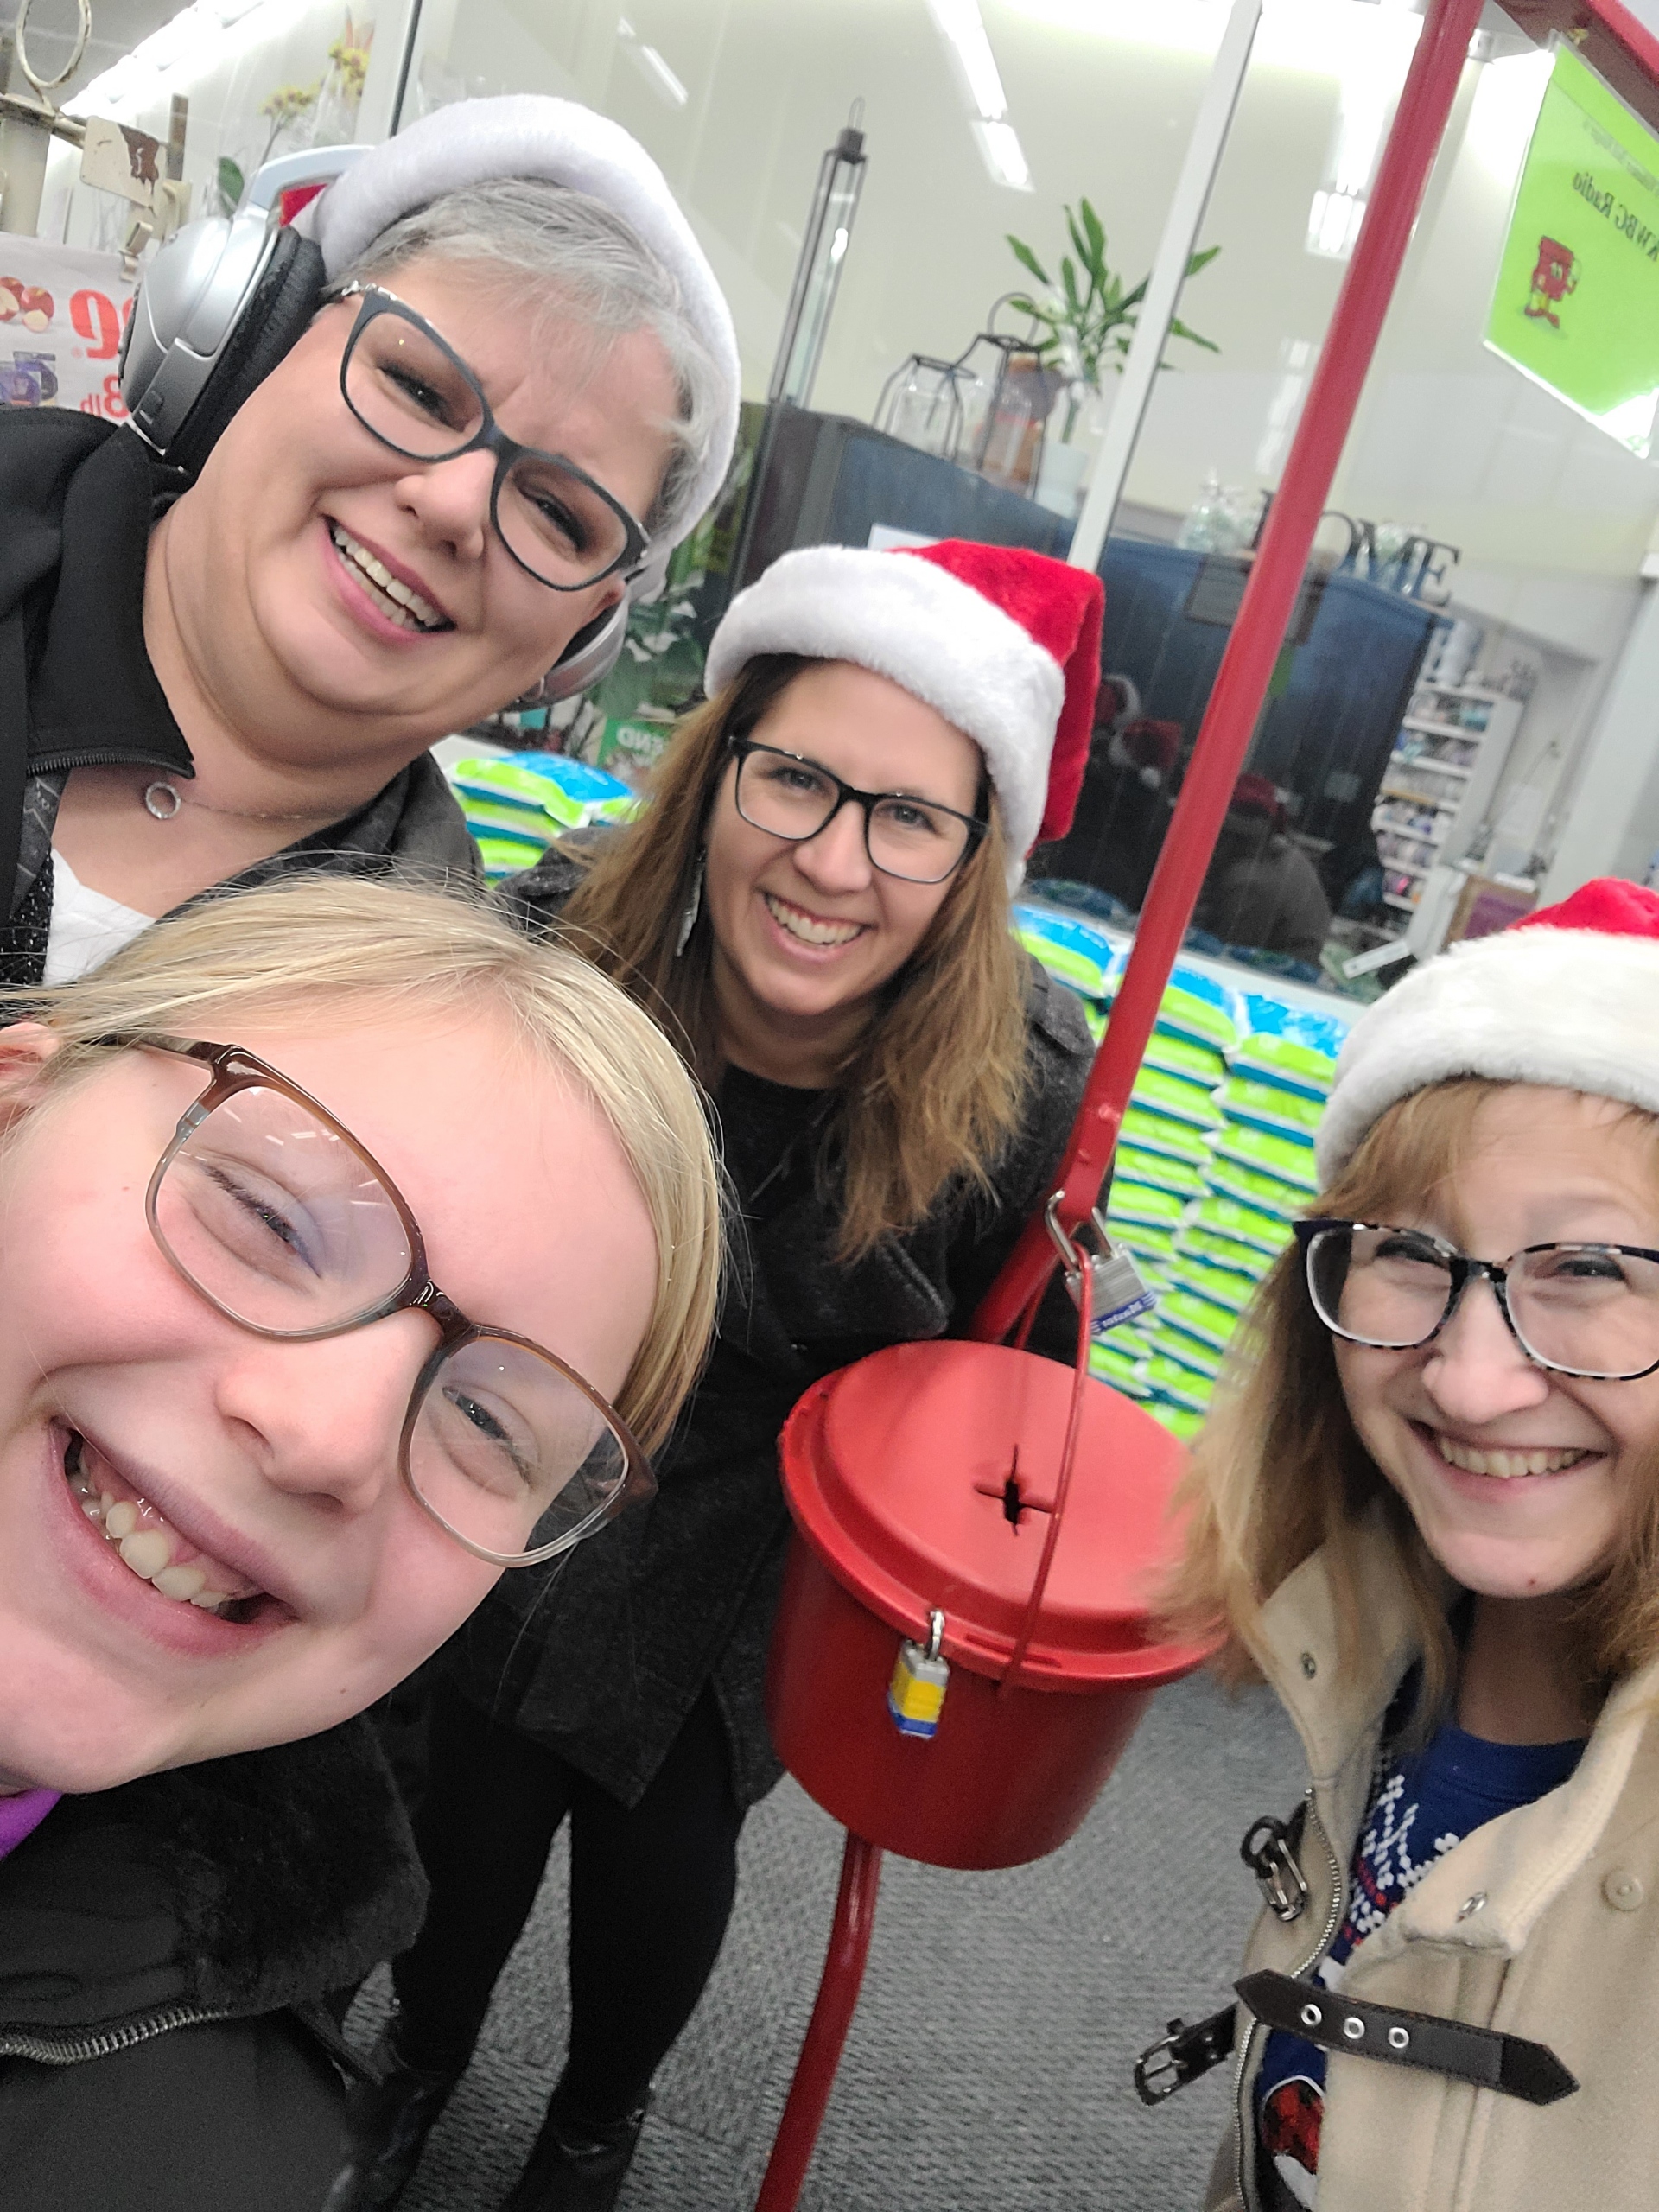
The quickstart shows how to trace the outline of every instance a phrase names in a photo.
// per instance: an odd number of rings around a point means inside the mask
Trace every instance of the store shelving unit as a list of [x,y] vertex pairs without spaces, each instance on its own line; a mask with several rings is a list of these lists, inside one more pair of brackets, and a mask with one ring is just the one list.
[[1478,683],[1446,684],[1426,680],[1414,692],[1378,790],[1372,821],[1385,871],[1385,903],[1401,917],[1401,927],[1417,912],[1432,875],[1456,868],[1484,820],[1524,710],[1523,702]]

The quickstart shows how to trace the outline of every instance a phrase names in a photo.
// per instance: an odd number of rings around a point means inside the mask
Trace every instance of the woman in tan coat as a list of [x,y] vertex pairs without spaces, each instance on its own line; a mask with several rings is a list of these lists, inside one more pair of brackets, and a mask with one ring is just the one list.
[[1154,2048],[1147,2069],[1173,2085],[1236,2044],[1236,2115],[1205,2201],[1213,2212],[1516,2212],[1650,2206],[1659,2143],[1659,896],[1607,881],[1512,931],[1428,963],[1359,1023],[1344,1052],[1319,1145],[1325,1191],[1260,1300],[1224,1399],[1198,1449],[1180,1611],[1227,1633],[1226,1670],[1271,1681],[1305,1742],[1307,1789],[1245,1839],[1268,1907],[1249,1945],[1237,2012]]

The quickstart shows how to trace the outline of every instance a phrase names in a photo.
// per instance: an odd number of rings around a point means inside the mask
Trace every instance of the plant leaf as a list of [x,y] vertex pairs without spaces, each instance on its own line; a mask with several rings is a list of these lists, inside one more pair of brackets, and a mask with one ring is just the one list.
[[1011,234],[1005,234],[1007,240],[1017,260],[1045,287],[1049,287],[1052,280],[1029,246]]
[[1075,317],[1082,304],[1077,289],[1077,274],[1076,265],[1068,255],[1062,259],[1061,267],[1063,288],[1066,301],[1072,309]]
[[1222,250],[1218,245],[1194,253],[1189,260],[1185,273],[1189,278],[1207,266]]
[[1192,330],[1176,319],[1172,318],[1169,327],[1171,335],[1180,338],[1217,353],[1220,351],[1218,345]]
[[1085,195],[1080,199],[1079,209],[1084,228],[1089,239],[1093,258],[1103,268],[1106,245],[1106,237],[1096,212]]
[[222,156],[219,161],[216,177],[217,188],[226,213],[232,214],[239,205],[245,188],[244,172],[235,161],[227,156]]

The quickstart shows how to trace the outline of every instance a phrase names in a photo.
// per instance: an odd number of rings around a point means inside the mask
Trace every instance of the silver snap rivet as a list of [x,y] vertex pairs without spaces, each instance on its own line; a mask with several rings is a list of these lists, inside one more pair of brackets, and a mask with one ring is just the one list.
[[1302,2007],[1300,2017],[1303,2025],[1312,2028],[1320,2025],[1323,2021],[1323,2012],[1319,2005],[1310,2003]]
[[1357,2016],[1349,2016],[1343,2021],[1343,2034],[1348,2041],[1356,2042],[1363,2038],[1365,2031],[1363,2020]]
[[1301,1670],[1305,1677],[1311,1680],[1316,1677],[1318,1671],[1318,1664],[1316,1657],[1311,1651],[1305,1650],[1300,1653],[1300,1662]]
[[1467,1897],[1459,1909],[1456,1916],[1457,1920],[1461,1922],[1470,1918],[1484,1910],[1488,1901],[1486,1892],[1477,1892]]
[[1409,2032],[1403,2026],[1395,2025],[1388,2031],[1388,2041],[1391,2049],[1396,2051],[1403,2051],[1408,2048],[1410,2040]]

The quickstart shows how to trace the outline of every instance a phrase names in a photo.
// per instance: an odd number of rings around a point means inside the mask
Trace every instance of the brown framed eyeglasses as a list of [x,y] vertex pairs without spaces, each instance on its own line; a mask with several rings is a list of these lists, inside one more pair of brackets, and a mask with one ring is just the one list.
[[645,1454],[608,1401],[558,1355],[514,1332],[471,1319],[431,1278],[420,1226],[395,1183],[352,1133],[309,1094],[258,1056],[238,1046],[139,1033],[101,1036],[99,1046],[151,1051],[200,1063],[209,1072],[206,1088],[182,1116],[148,1184],[144,1211],[153,1238],[175,1272],[215,1310],[254,1335],[297,1342],[336,1337],[410,1309],[431,1316],[439,1341],[416,1376],[402,1427],[398,1453],[403,1482],[423,1510],[472,1555],[499,1567],[531,1566],[564,1553],[656,1487]]

